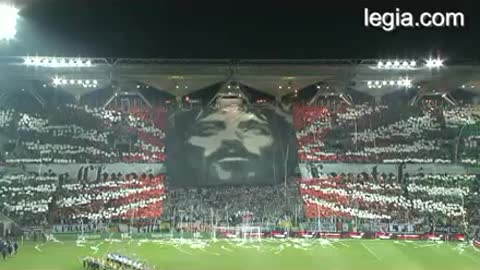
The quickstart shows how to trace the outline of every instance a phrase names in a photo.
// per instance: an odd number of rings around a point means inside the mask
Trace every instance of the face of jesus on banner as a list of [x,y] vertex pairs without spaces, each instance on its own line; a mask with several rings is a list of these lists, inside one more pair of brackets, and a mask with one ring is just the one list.
[[266,176],[267,172],[271,173],[273,158],[271,154],[274,142],[274,138],[266,117],[259,112],[247,111],[233,108],[229,108],[210,112],[202,116],[195,123],[186,144],[202,150],[202,156],[200,161],[203,165],[203,175],[209,184],[228,183],[236,183],[255,182],[257,177],[262,176]]

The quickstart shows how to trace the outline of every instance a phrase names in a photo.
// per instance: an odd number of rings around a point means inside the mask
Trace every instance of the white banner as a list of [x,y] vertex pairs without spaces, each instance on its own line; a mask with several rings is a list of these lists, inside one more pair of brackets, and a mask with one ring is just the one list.
[[165,164],[159,163],[123,163],[101,164],[86,164],[77,163],[73,164],[29,164],[25,165],[26,170],[30,172],[35,172],[42,174],[50,169],[57,174],[69,173],[70,178],[75,179],[80,175],[84,178],[85,172],[87,175],[87,179],[96,180],[97,174],[103,175],[103,173],[108,173],[109,175],[112,173],[125,175],[132,173],[140,174],[142,173],[151,174],[166,173],[166,168]]

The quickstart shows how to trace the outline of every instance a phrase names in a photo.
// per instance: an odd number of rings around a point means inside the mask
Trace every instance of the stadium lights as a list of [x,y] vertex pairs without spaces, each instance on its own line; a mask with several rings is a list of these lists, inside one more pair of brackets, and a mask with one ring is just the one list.
[[74,58],[68,58],[48,57],[24,57],[24,64],[28,66],[47,67],[55,68],[59,68],[88,67],[94,66],[90,59]]
[[392,60],[394,61],[388,60],[383,60],[385,61],[379,60],[376,67],[377,69],[392,70],[401,70],[412,69],[416,67],[416,61],[414,60]]
[[55,76],[52,80],[52,83],[55,87],[60,86],[72,86],[76,85],[77,86],[81,86],[85,88],[93,88],[97,87],[98,83],[98,81],[96,80],[88,80],[76,79],[78,80],[72,79],[68,79],[56,77]]
[[388,80],[390,81],[384,80],[380,80],[370,81],[372,80],[367,81],[367,86],[369,89],[374,88],[393,87],[400,87],[411,88],[412,86],[412,80],[407,77],[405,78],[401,78],[397,80]]
[[4,4],[0,4],[0,40],[10,40],[14,38],[17,32],[16,28],[17,20],[19,17],[18,13],[20,13],[18,9],[10,5]]
[[443,66],[443,60],[439,58],[435,59],[430,58],[426,60],[425,66],[430,69],[437,68],[437,69]]

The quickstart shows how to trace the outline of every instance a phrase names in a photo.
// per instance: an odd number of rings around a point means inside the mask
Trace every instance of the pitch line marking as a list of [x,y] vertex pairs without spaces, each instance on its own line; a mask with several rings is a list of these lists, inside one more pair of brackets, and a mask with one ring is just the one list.
[[341,245],[349,248],[350,246],[341,242],[342,241],[338,241],[333,243],[337,243]]
[[234,252],[234,251],[230,249],[225,247],[225,246],[222,245],[221,247],[222,249],[227,251],[230,252]]
[[427,247],[438,246],[438,244],[428,244],[424,245],[419,245],[414,248],[423,248]]
[[360,244],[372,255],[378,260],[381,261],[381,259],[372,251],[363,243]]
[[36,250],[40,252],[42,252],[42,249],[41,251],[40,246],[43,246],[43,244],[38,245],[38,243],[35,247]]
[[193,254],[186,251],[182,249],[176,245],[173,245],[173,247],[174,247],[181,252],[188,255],[192,256]]

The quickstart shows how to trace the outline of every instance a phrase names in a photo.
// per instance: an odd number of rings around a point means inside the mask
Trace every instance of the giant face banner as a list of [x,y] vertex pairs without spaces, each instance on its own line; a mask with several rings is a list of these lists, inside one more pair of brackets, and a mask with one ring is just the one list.
[[273,108],[266,105],[248,105],[246,106],[228,106],[224,108],[195,110],[181,113],[175,116],[174,127],[170,129],[167,149],[169,157],[167,167],[169,174],[173,179],[172,183],[190,185],[250,184],[275,183],[284,180],[285,173],[289,173],[293,169],[296,149],[290,143],[293,139],[290,125],[288,119],[276,113]]

